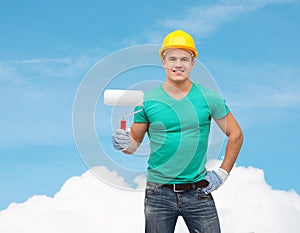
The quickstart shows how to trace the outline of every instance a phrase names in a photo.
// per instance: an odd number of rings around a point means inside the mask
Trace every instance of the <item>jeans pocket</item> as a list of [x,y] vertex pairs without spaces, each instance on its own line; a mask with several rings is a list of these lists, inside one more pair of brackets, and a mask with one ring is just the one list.
[[147,181],[146,191],[146,195],[151,195],[155,194],[159,186],[159,185],[154,183],[148,182]]
[[214,200],[211,194],[212,193],[207,194],[205,193],[200,189],[196,190],[198,191],[197,198],[199,200],[212,201]]

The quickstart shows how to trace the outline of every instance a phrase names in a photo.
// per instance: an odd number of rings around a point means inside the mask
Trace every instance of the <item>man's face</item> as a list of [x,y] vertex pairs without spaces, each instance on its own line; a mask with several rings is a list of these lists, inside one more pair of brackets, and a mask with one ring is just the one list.
[[162,64],[163,66],[166,71],[167,79],[174,82],[180,82],[184,81],[189,78],[190,74],[190,72],[192,69],[194,64],[194,60],[192,55],[190,51],[185,50],[181,49],[168,49],[165,53],[164,59],[162,60]]

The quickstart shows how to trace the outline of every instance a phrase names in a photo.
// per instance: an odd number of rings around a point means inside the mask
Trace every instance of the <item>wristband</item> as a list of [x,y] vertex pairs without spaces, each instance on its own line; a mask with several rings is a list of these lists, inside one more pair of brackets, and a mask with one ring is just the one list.
[[216,171],[218,175],[222,178],[223,182],[225,182],[229,175],[229,173],[225,170],[222,168],[218,168],[218,170]]

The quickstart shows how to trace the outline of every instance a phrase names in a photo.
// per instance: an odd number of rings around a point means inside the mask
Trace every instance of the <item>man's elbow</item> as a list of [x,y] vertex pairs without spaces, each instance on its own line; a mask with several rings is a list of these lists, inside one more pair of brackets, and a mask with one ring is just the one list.
[[228,127],[226,131],[225,132],[225,133],[228,138],[229,139],[233,141],[240,141],[242,142],[244,138],[244,136],[242,130],[238,124],[233,125],[235,126],[229,127]]
[[243,143],[244,137],[243,133],[241,129],[242,128],[239,128],[235,130],[230,134],[228,135],[231,140],[235,142],[239,142],[241,144]]

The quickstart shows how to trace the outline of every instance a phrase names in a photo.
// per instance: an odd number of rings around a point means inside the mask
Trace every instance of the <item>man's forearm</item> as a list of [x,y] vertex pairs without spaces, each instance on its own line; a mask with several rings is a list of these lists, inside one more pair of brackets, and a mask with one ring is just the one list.
[[238,131],[231,135],[229,135],[228,140],[226,147],[225,155],[223,161],[221,165],[221,167],[229,173],[233,167],[240,151],[243,141],[243,135],[241,130],[238,130]]
[[131,154],[135,153],[135,152],[142,142],[146,132],[148,128],[148,123],[133,123],[131,127],[130,134],[130,145],[125,149],[127,150],[123,150],[123,153],[127,154]]

